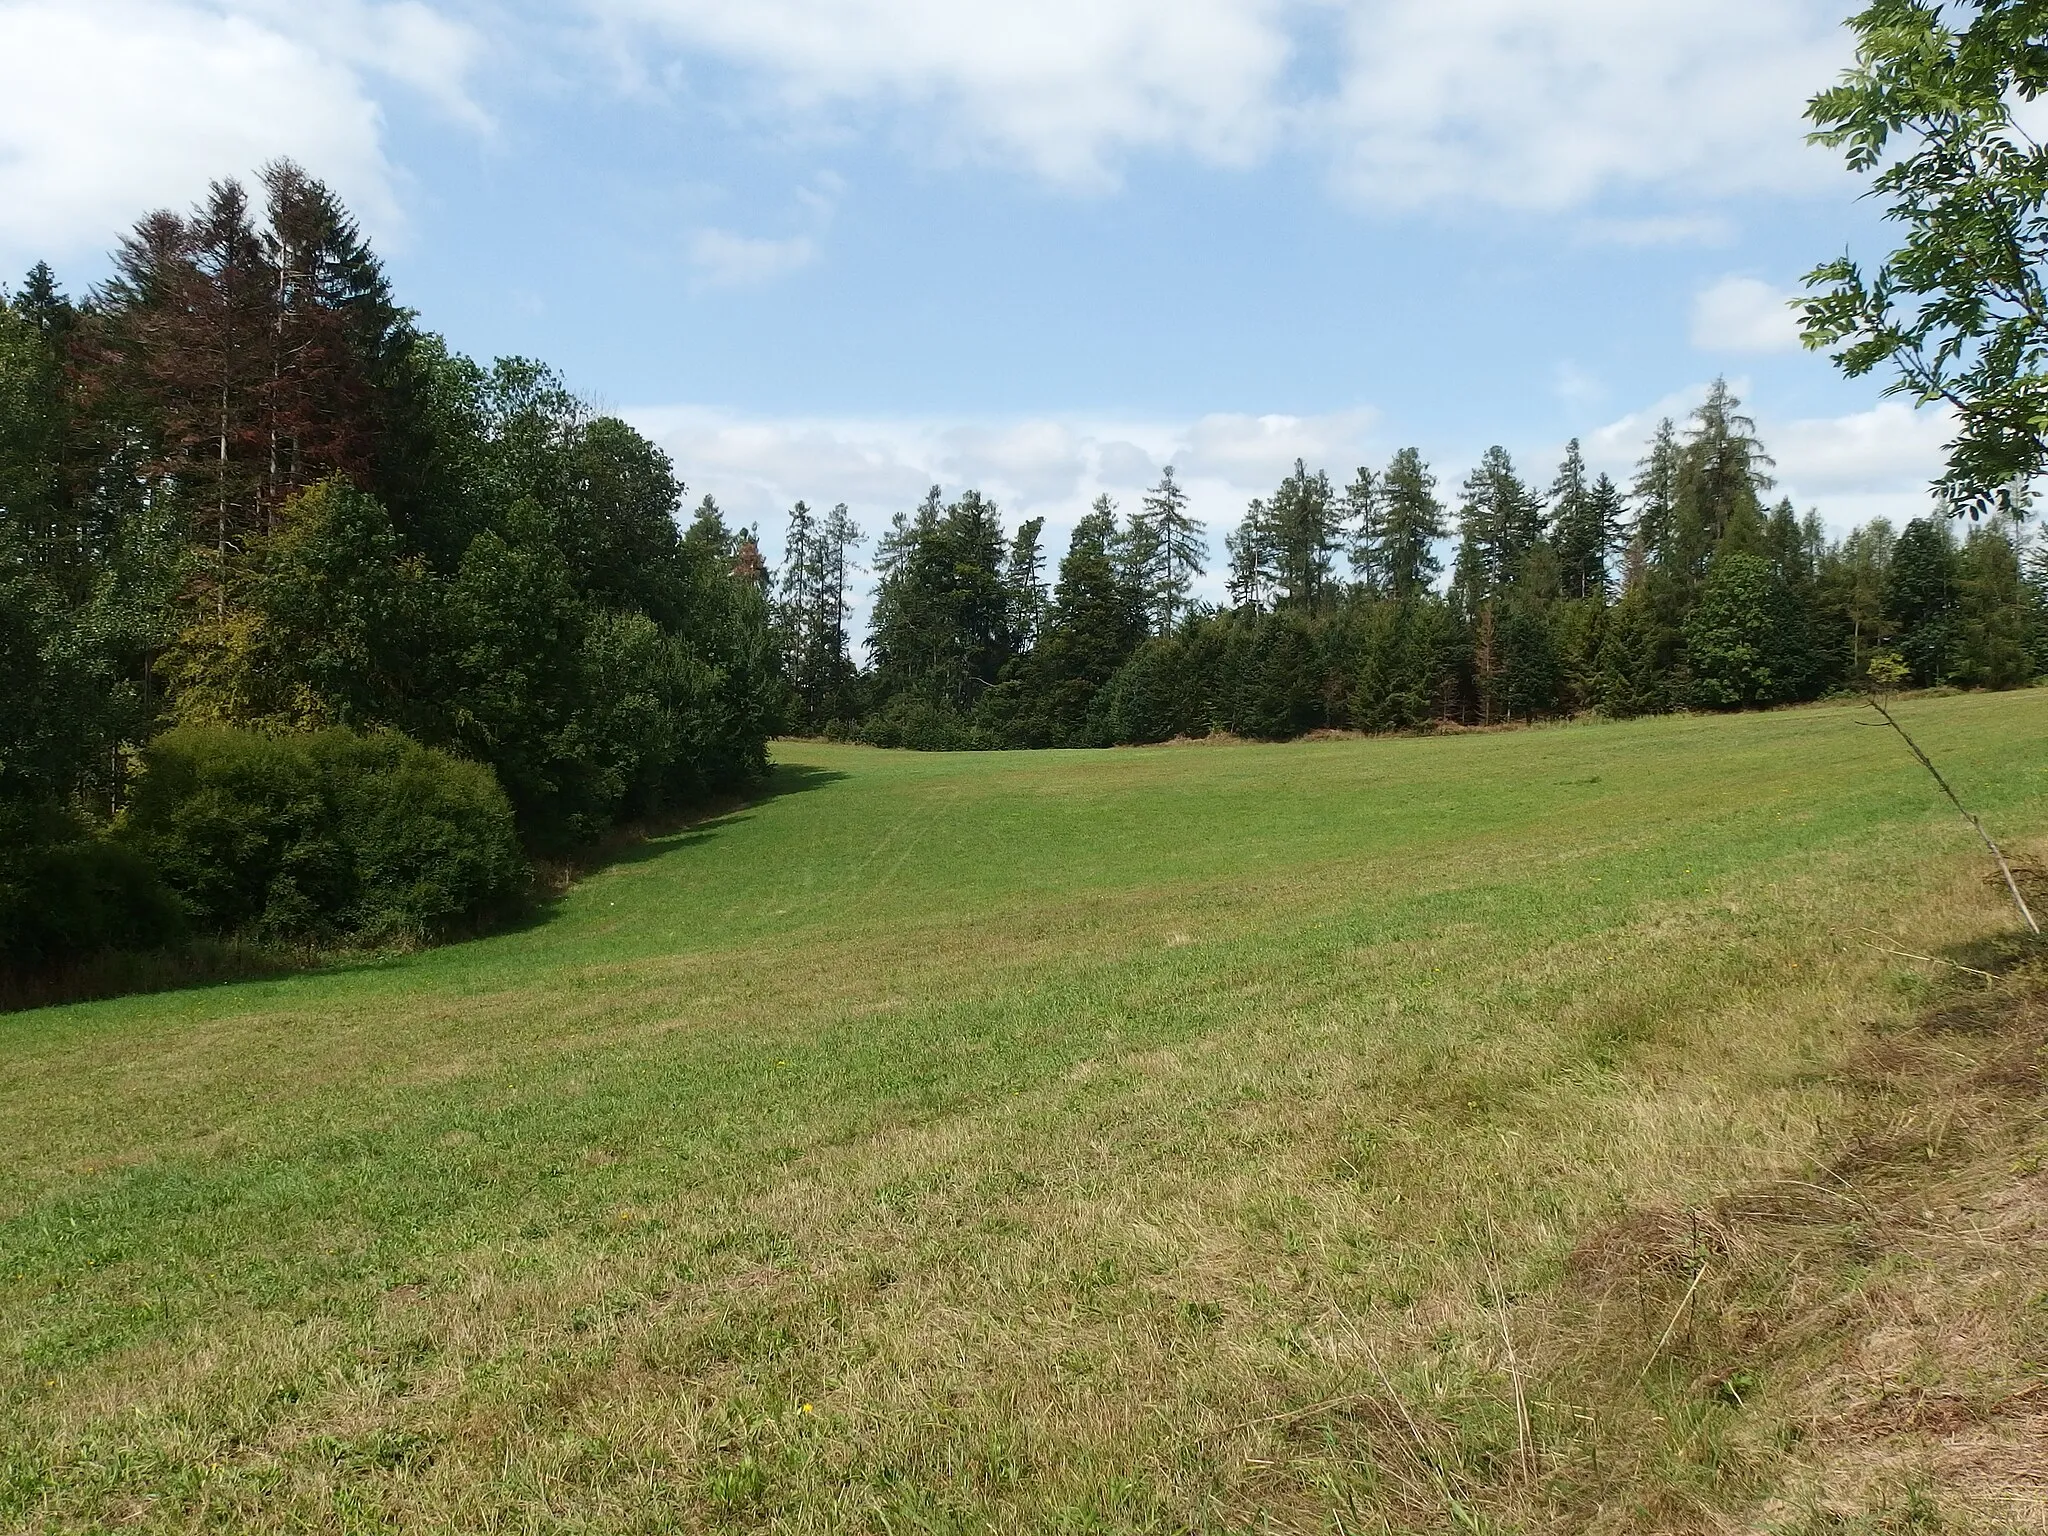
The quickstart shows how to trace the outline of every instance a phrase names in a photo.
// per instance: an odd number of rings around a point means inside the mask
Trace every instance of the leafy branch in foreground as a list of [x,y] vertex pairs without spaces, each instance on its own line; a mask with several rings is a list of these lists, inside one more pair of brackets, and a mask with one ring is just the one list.
[[[1887,200],[1886,217],[1907,227],[1906,242],[1869,275],[1846,255],[1808,273],[1802,309],[1805,345],[1831,354],[1848,377],[1862,377],[1889,363],[1900,373],[1886,392],[1953,408],[1959,424],[1937,492],[1957,511],[2023,510],[2026,485],[2048,468],[2048,155],[2016,119],[2015,106],[2036,100],[2048,86],[2048,0],[1876,0],[1848,22],[1858,38],[1857,65],[1809,104],[1813,143],[1842,150],[1852,172],[1878,172],[1868,194]],[[1971,19],[1959,27],[1944,19],[1959,12]]]

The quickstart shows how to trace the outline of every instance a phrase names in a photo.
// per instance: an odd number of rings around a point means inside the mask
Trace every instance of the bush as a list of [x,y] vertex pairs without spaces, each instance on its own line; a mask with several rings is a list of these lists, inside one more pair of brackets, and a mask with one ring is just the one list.
[[427,748],[393,732],[359,735],[342,729],[281,738],[225,728],[196,727],[161,736],[144,754],[144,772],[119,835],[123,843],[154,865],[196,926],[211,933],[285,942],[421,942],[474,923],[515,900],[527,877],[509,802],[489,769]]
[[892,698],[862,725],[861,738],[868,745],[886,748],[903,748],[921,751],[966,751],[986,749],[991,743],[969,722],[945,704],[934,703],[912,694],[900,694]]
[[52,965],[110,950],[143,950],[163,947],[183,935],[181,908],[147,861],[130,850],[75,833],[62,841],[16,843],[0,861],[0,967],[17,974],[40,971]]

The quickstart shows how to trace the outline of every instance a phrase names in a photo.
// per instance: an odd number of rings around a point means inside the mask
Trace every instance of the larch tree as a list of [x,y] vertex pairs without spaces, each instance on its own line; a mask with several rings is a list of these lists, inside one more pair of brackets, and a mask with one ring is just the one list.
[[1694,415],[1678,452],[1673,513],[1676,565],[1683,578],[1693,587],[1704,580],[1714,552],[1727,541],[1732,523],[1743,536],[1750,525],[1762,525],[1762,495],[1775,484],[1767,472],[1773,463],[1757,437],[1755,420],[1745,415],[1725,380],[1717,379]]
[[1354,576],[1368,596],[1383,596],[1387,589],[1384,559],[1379,477],[1369,468],[1360,466],[1343,494],[1338,513],[1347,538],[1347,554]]

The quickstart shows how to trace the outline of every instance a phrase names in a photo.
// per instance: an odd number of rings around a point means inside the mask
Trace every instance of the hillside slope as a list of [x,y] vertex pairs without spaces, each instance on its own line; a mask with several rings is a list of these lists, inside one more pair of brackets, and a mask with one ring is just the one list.
[[[2011,1448],[2048,1440],[2039,1067],[2031,973],[1973,839],[1891,736],[1836,708],[1424,739],[971,757],[787,744],[769,797],[635,852],[524,932],[295,978],[0,1017],[0,1529],[1041,1531],[1645,1529],[2043,1528]],[[2048,849],[2048,691],[1905,701],[1900,714],[2015,852]],[[1872,1378],[1961,1408],[1955,1434],[1910,1416],[1817,1433]],[[1922,1271],[1888,1339],[1869,1345],[1883,1284]],[[1965,1431],[1984,1443],[1966,1469],[1943,1459]],[[1951,1204],[1978,1244],[1943,1237]]]

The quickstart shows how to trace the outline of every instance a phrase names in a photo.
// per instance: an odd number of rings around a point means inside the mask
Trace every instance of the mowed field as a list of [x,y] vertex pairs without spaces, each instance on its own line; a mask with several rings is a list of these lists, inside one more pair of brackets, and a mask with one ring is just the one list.
[[[2034,969],[1980,847],[1895,738],[1850,706],[1435,738],[942,757],[788,742],[768,794],[588,877],[533,925],[480,942],[298,976],[0,1017],[0,1530],[1009,1532],[2048,1529],[2048,1484],[2028,1481],[2029,1446],[2048,1454],[2048,1303]],[[2016,854],[2048,851],[2048,692],[1902,700],[1899,715]]]

